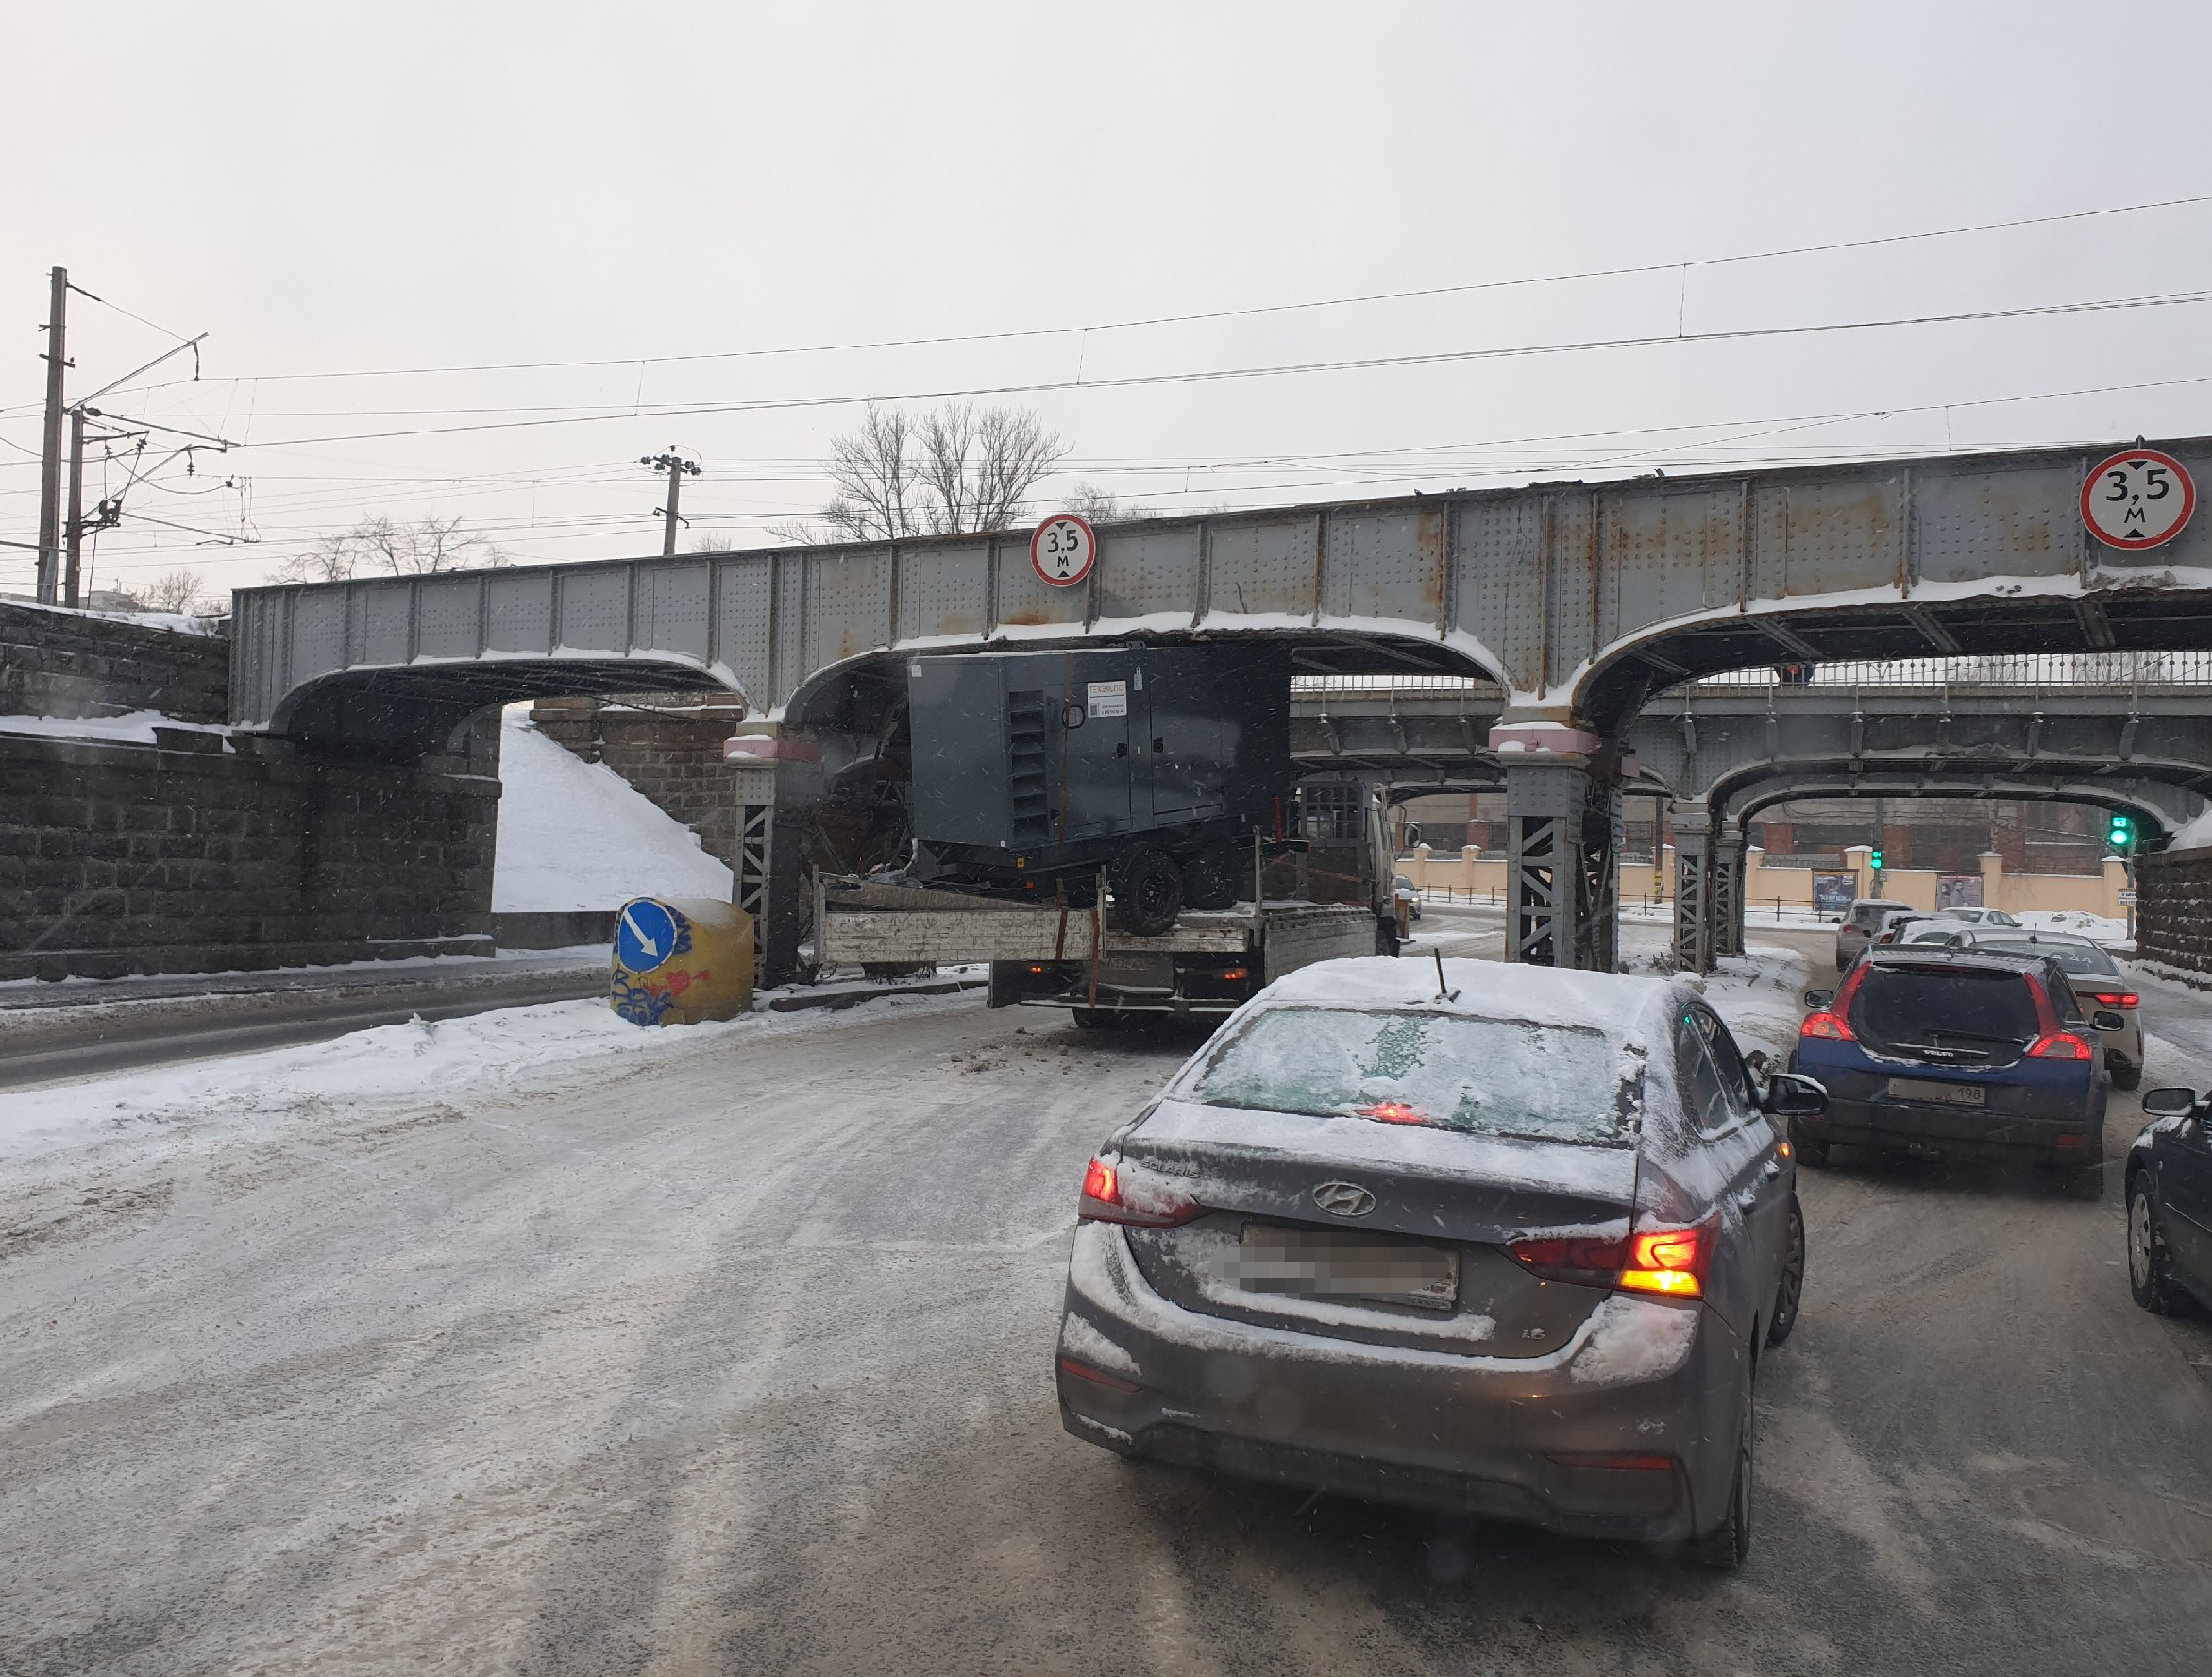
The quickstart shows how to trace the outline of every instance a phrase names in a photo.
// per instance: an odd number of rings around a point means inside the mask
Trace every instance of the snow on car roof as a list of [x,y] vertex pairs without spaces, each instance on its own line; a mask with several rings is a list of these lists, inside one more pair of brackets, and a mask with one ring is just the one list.
[[1416,1005],[1478,1017],[1597,1029],[1614,1037],[1629,1037],[1651,1011],[1686,1005],[1695,992],[1681,981],[1474,959],[1446,959],[1443,963],[1446,986],[1459,993],[1449,1000],[1439,997],[1436,960],[1417,957],[1362,957],[1314,963],[1278,979],[1258,997],[1258,1005],[1334,1006],[1362,1008]]

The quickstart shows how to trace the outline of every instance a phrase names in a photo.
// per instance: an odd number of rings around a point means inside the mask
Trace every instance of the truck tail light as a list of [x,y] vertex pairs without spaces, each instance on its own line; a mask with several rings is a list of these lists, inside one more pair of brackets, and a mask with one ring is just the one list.
[[2027,1057],[2066,1060],[2086,1060],[2093,1058],[2093,1051],[2081,1037],[2067,1031],[2045,1033],[2027,1049]]
[[1079,1207],[1079,1221],[1109,1222],[1145,1228],[1167,1228],[1188,1223],[1199,1215],[1203,1209],[1192,1199],[1149,1177],[1129,1172],[1125,1166],[1109,1165],[1094,1156],[1087,1167]]

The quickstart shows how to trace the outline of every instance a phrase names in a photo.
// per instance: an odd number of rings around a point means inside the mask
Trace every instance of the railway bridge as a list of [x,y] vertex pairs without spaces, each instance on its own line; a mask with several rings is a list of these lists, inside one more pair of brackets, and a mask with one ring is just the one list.
[[[1258,635],[1292,642],[1298,667],[1320,673],[1425,673],[1484,677],[1504,696],[1485,743],[1498,757],[1510,808],[1509,957],[1557,965],[1610,966],[1615,957],[1614,837],[1629,731],[1655,693],[1704,675],[1791,661],[2212,648],[2212,533],[2197,522],[2150,552],[2107,548],[2086,529],[2080,501],[2091,468],[2119,445],[1520,488],[1131,523],[1102,529],[1097,564],[1076,587],[1054,588],[1030,569],[1024,534],[673,557],[245,590],[235,603],[232,721],[285,737],[311,753],[406,758],[438,749],[485,707],[515,699],[599,691],[729,689],[783,727],[772,756],[746,771],[741,889],[765,915],[769,975],[791,970],[801,932],[801,841],[814,813],[892,727],[907,652]],[[2197,475],[2212,466],[2212,437],[2157,444]]]
[[[1777,802],[1815,796],[2009,798],[2074,801],[2129,814],[2152,850],[2212,799],[2212,659],[2202,654],[2102,653],[1819,666],[1793,683],[1764,670],[1680,685],[1651,697],[1622,735],[1620,790],[1663,797],[1673,806],[1677,950],[1697,970],[1741,947],[1742,870],[1748,822]],[[1394,800],[1430,791],[1505,789],[1511,760],[1489,744],[1505,695],[1484,681],[1434,677],[1339,679],[1303,677],[1292,684],[1292,750],[1308,771],[1336,770],[1384,786]]]

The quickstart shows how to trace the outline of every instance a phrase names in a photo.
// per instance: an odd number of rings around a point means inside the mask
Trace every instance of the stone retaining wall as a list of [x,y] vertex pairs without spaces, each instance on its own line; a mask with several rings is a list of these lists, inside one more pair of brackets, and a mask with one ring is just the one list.
[[219,723],[227,713],[228,641],[69,613],[0,607],[0,714],[65,718],[62,732],[0,733],[0,980],[259,969],[433,953],[491,954],[490,903],[499,791],[498,714],[480,722],[459,753],[405,764],[306,759],[287,742],[208,728],[155,726],[151,742],[68,736],[66,720],[156,709],[180,720]]
[[2144,855],[2136,863],[2137,900],[2136,914],[2137,953],[2141,957],[2179,968],[2212,974],[2212,849]]
[[228,637],[145,627],[83,614],[0,601],[0,714],[83,718],[152,710],[180,720],[220,723],[227,720],[229,643]]

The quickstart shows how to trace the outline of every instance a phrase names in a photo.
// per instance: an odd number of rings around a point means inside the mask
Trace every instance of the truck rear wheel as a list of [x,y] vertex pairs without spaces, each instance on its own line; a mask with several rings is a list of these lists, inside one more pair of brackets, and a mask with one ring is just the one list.
[[1184,901],[1191,907],[1202,910],[1227,909],[1240,901],[1240,888],[1243,881],[1242,858],[1237,846],[1218,845],[1188,856],[1181,864]]
[[1172,928],[1184,904],[1183,872],[1164,851],[1148,843],[1128,848],[1116,859],[1109,872],[1114,900],[1113,920],[1118,929],[1138,936],[1157,936]]

